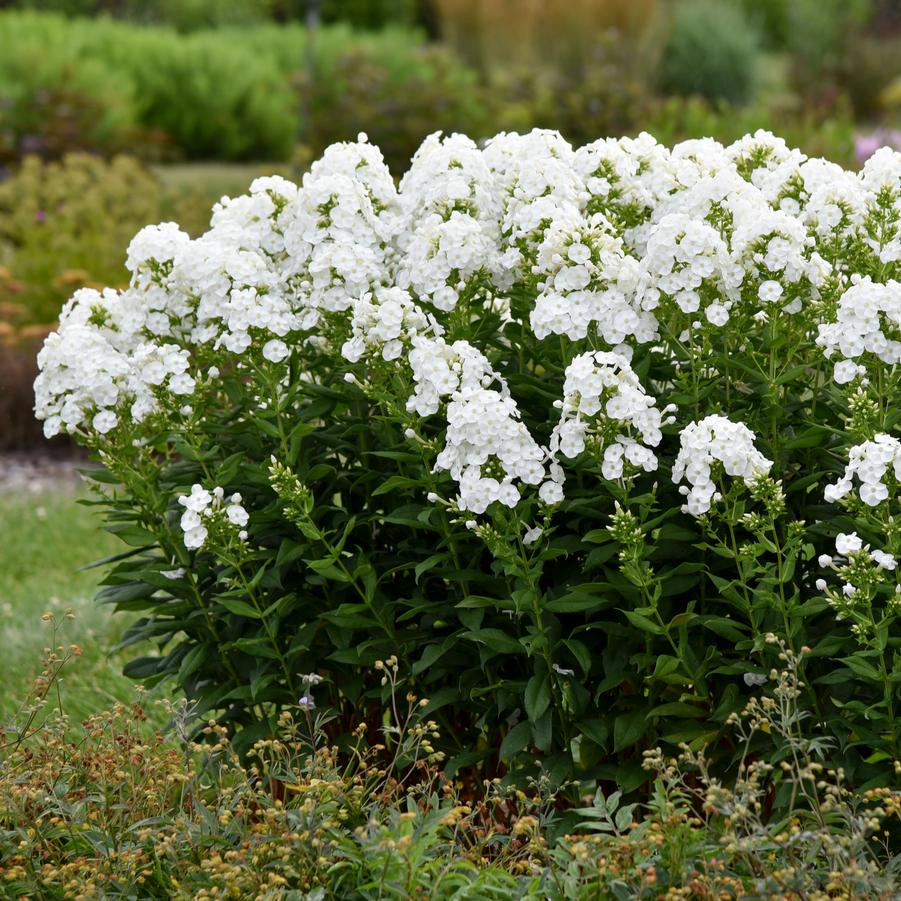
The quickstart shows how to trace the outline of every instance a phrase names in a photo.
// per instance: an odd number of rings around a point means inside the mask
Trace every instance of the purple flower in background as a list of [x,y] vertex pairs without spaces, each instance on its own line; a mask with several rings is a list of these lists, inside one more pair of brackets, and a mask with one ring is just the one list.
[[40,222],[44,222],[46,219],[46,213],[42,210],[38,210],[35,215],[35,221]]
[[883,146],[887,146],[901,152],[901,130],[891,129],[879,129],[867,134],[859,134],[855,136],[855,158],[861,165],[878,150]]

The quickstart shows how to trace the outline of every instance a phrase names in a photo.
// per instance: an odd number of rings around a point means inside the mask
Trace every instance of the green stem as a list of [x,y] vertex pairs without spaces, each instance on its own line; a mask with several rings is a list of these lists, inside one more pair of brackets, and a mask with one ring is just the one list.
[[297,697],[296,687],[289,667],[271,627],[268,619],[264,614],[264,610],[244,574],[240,562],[229,560],[223,556],[224,560],[232,565],[246,594],[257,611],[266,633],[284,673],[288,687],[292,694]]
[[522,565],[522,571],[532,597],[532,614],[534,624],[542,639],[543,656],[553,688],[552,696],[564,737],[564,747],[570,748],[570,735],[569,724],[562,703],[565,697],[565,686],[554,669],[553,660],[545,630],[541,605],[541,595],[538,585],[533,577],[531,563],[521,539],[521,532],[518,531],[516,540]]

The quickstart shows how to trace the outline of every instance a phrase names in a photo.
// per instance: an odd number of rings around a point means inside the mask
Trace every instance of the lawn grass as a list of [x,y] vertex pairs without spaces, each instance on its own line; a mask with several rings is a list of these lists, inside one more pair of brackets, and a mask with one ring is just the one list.
[[161,215],[163,219],[175,221],[186,231],[195,237],[208,230],[212,206],[224,196],[234,197],[246,194],[253,180],[259,177],[277,174],[292,180],[298,180],[301,176],[300,170],[288,163],[252,163],[236,164],[208,162],[160,164],[151,168],[161,187]]
[[256,162],[246,163],[189,162],[191,163],[173,163],[151,167],[165,190],[176,192],[197,192],[209,197],[214,201],[220,198],[223,194],[232,195],[245,193],[254,179],[261,176],[277,174],[287,178],[296,178],[297,174],[289,163]]
[[[43,613],[54,613],[60,643],[80,645],[83,655],[69,665],[63,675],[64,709],[75,722],[106,707],[115,700],[131,701],[136,696],[135,683],[121,675],[123,657],[109,654],[127,624],[127,618],[95,603],[93,599],[104,569],[80,570],[80,566],[126,549],[116,538],[101,529],[96,509],[77,502],[88,497],[86,490],[63,483],[58,488],[34,493],[20,489],[8,491],[0,498],[0,645],[3,649],[0,659],[0,721],[8,721],[18,711],[40,669],[42,650],[51,638],[52,625],[42,620]],[[70,607],[76,616],[68,621],[64,612]]]

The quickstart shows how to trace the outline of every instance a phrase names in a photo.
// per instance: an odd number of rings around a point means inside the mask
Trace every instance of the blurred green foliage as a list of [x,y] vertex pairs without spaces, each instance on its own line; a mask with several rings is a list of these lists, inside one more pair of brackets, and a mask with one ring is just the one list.
[[[320,0],[319,5],[323,22],[345,22],[356,28],[367,29],[379,29],[391,25],[400,25],[411,26],[415,24],[423,4],[417,0]],[[295,0],[284,5],[298,9],[297,17],[300,18],[306,5],[306,0]]]
[[901,34],[879,37],[871,35],[856,35],[849,42],[837,65],[836,79],[852,104],[856,116],[863,119],[869,119],[883,114],[883,94],[890,84],[901,75]]
[[125,251],[133,235],[143,226],[158,219],[161,193],[153,175],[133,159],[118,156],[108,162],[86,154],[71,154],[58,162],[45,162],[36,157],[27,157],[15,175],[0,184],[0,261],[14,281],[5,301],[21,305],[19,324],[41,324],[54,322],[63,302],[81,285],[121,285],[128,282],[124,265]]
[[[61,13],[70,17],[104,15],[143,24],[168,25],[182,32],[233,25],[245,26],[270,21],[304,21],[309,7],[308,0],[12,0],[2,5],[12,8]],[[391,25],[413,25],[426,4],[421,0],[317,0],[318,14],[324,23],[343,22],[360,29],[378,29]]]
[[307,143],[313,144],[314,153],[334,142],[354,138],[362,131],[380,148],[391,171],[398,177],[409,167],[410,160],[425,136],[434,131],[486,134],[491,127],[485,95],[479,88],[475,75],[446,50],[439,47],[422,47],[403,60],[410,64],[408,71],[400,71],[363,46],[340,55],[327,78],[319,78],[310,88],[301,80],[300,90],[310,97]]
[[[317,130],[317,115],[330,139],[354,137],[361,127],[353,107],[368,97],[376,110],[366,116],[375,132],[381,111],[399,105],[416,120],[415,146],[427,132],[443,125],[464,128],[473,123],[458,112],[473,103],[465,95],[478,93],[473,73],[448,53],[423,46],[422,33],[397,29],[362,34],[342,25],[321,27],[310,47],[305,29],[298,25],[216,29],[181,35],[168,28],[140,27],[107,19],[67,19],[59,15],[24,12],[0,14],[0,45],[9,50],[0,55],[0,146],[8,159],[31,149],[55,157],[57,145],[42,138],[58,117],[51,114],[34,121],[42,97],[67,90],[71,108],[84,107],[89,113],[67,129],[69,147],[113,151],[127,149],[149,158],[172,155],[190,159],[287,160],[299,136],[308,142]],[[343,99],[339,120],[321,112],[337,99],[339,87],[356,93]],[[433,103],[436,111],[435,125],[422,131],[422,115],[411,111]],[[296,78],[307,67],[308,54],[314,61],[313,78]],[[314,119],[301,129],[304,110]],[[340,132],[339,123],[351,121],[350,131]],[[409,150],[410,140],[400,135],[397,141]],[[360,72],[353,71],[354,60],[364,65]]]
[[212,156],[225,159],[283,158],[290,153],[298,126],[297,99],[275,61],[244,46],[237,32],[201,32],[183,37],[168,29],[144,28],[106,20],[68,19],[58,15],[27,13],[0,15],[0,45],[7,49],[0,56],[0,133],[22,134],[29,120],[20,116],[45,92],[63,88],[96,104],[102,115],[92,130],[105,148],[116,150],[141,141],[147,132],[162,132],[183,155],[191,158]]
[[815,109],[806,110],[791,106],[757,104],[736,108],[725,102],[711,102],[699,97],[673,97],[653,101],[646,107],[643,127],[662,143],[670,146],[686,139],[708,136],[727,144],[759,129],[767,130],[784,137],[789,146],[799,148],[810,157],[823,157],[849,168],[855,167],[854,146],[855,125],[848,106],[839,106],[825,114]]
[[534,127],[558,129],[574,144],[584,144],[605,136],[617,136],[646,128],[647,110],[651,101],[646,83],[636,74],[628,56],[629,47],[609,31],[597,38],[594,52],[572,67],[540,67],[525,65],[493,69],[488,75],[487,91],[492,107],[492,119],[498,131],[526,131]]
[[[0,12],[0,166],[32,151],[53,159],[74,148],[109,155],[126,151],[147,160],[287,161],[298,156],[312,159],[333,141],[352,139],[362,130],[382,147],[395,173],[403,170],[424,135],[436,130],[463,131],[477,138],[503,129],[558,128],[574,143],[655,128],[658,116],[669,117],[655,93],[659,84],[674,96],[696,96],[708,100],[701,133],[731,139],[736,134],[720,104],[748,105],[749,116],[741,115],[742,126],[821,130],[822,115],[803,112],[812,105],[835,116],[844,128],[843,92],[850,94],[855,114],[867,117],[879,115],[877,97],[901,66],[898,42],[848,32],[832,75],[807,87],[784,51],[778,57],[779,84],[753,92],[760,59],[755,21],[772,47],[790,10],[811,0],[766,0],[745,15],[738,1],[690,0],[675,7],[672,22],[660,21],[661,38],[624,39],[619,32],[600,30],[570,59],[500,64],[478,72],[445,46],[427,43],[424,32],[397,27],[362,32],[343,24],[321,26],[312,38],[302,25],[267,22],[180,33],[171,28],[140,26],[107,18],[89,19],[34,12]],[[866,0],[854,0],[845,8],[824,0],[823,17],[835,20],[808,30],[826,34],[865,15]],[[274,15],[290,15],[290,2],[260,3]],[[687,107],[686,122],[698,121],[697,107]],[[827,96],[827,102],[808,103],[809,94]],[[779,115],[769,113],[775,99]]]
[[79,49],[69,38],[70,26],[61,18],[5,14],[0,19],[0,99],[0,160],[28,149],[28,143],[56,130],[59,116],[54,116],[55,98],[64,108],[63,120],[69,119],[66,138],[76,149],[96,146],[115,147],[135,124],[135,84],[130,80],[121,78],[107,60],[95,54],[80,54]]
[[735,104],[745,104],[752,96],[759,45],[757,34],[740,7],[724,0],[692,0],[675,8],[671,29],[663,53],[659,78],[660,87],[665,93],[686,96],[696,95],[712,100],[725,100]]

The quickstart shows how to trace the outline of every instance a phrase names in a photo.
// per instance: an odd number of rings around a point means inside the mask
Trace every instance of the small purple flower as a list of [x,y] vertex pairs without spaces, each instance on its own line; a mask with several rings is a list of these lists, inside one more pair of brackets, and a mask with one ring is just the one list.
[[854,140],[856,161],[861,164],[865,163],[876,151],[885,146],[901,151],[901,130],[887,129],[879,129],[871,133],[856,135]]
[[46,219],[46,213],[42,210],[38,210],[35,215],[35,221],[43,223]]
[[310,696],[304,695],[299,699],[298,703],[301,708],[307,710],[311,710],[315,708],[315,704],[313,698]]

